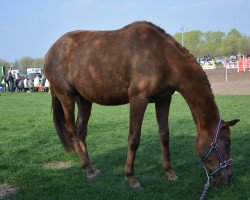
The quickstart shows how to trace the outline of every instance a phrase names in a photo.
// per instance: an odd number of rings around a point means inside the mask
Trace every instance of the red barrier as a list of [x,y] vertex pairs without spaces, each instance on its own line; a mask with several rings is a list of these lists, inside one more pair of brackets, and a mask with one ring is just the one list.
[[247,59],[246,57],[246,68],[248,68],[250,72],[250,55]]
[[242,72],[245,71],[244,68],[245,70],[243,62],[243,58],[239,58],[238,61],[238,72]]

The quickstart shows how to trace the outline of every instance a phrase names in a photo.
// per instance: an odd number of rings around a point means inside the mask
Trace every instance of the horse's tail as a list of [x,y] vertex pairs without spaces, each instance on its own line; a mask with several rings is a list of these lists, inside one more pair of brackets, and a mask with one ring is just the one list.
[[54,123],[55,127],[57,131],[57,133],[60,139],[62,144],[67,152],[71,152],[75,149],[74,148],[72,144],[71,140],[67,133],[67,131],[65,126],[66,120],[65,122],[65,117],[64,113],[63,108],[60,101],[59,100],[53,92],[52,93],[52,107]]

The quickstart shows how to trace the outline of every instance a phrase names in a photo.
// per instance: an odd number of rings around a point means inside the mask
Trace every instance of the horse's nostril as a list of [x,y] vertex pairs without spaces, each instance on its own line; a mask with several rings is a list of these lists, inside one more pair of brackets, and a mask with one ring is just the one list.
[[230,184],[232,181],[232,176],[230,174],[228,177],[227,183]]

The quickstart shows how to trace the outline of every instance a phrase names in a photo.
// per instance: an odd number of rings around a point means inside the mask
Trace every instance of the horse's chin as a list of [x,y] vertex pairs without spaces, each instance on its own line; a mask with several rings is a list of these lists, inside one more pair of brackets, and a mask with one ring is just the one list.
[[222,185],[230,186],[232,182],[231,174],[221,173],[217,173],[219,174],[215,174],[212,178],[212,181],[217,185],[223,184]]

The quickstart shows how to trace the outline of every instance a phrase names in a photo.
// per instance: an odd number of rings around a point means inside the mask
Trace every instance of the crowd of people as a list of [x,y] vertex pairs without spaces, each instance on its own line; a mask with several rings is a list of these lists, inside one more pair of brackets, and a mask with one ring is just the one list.
[[49,82],[47,78],[43,75],[39,76],[39,75],[34,76],[30,75],[26,75],[20,76],[18,73],[15,77],[12,73],[12,68],[9,69],[7,76],[4,76],[4,74],[1,78],[0,87],[0,92],[28,92],[26,93],[32,92],[36,92],[40,91],[45,92],[50,92],[49,86]]

